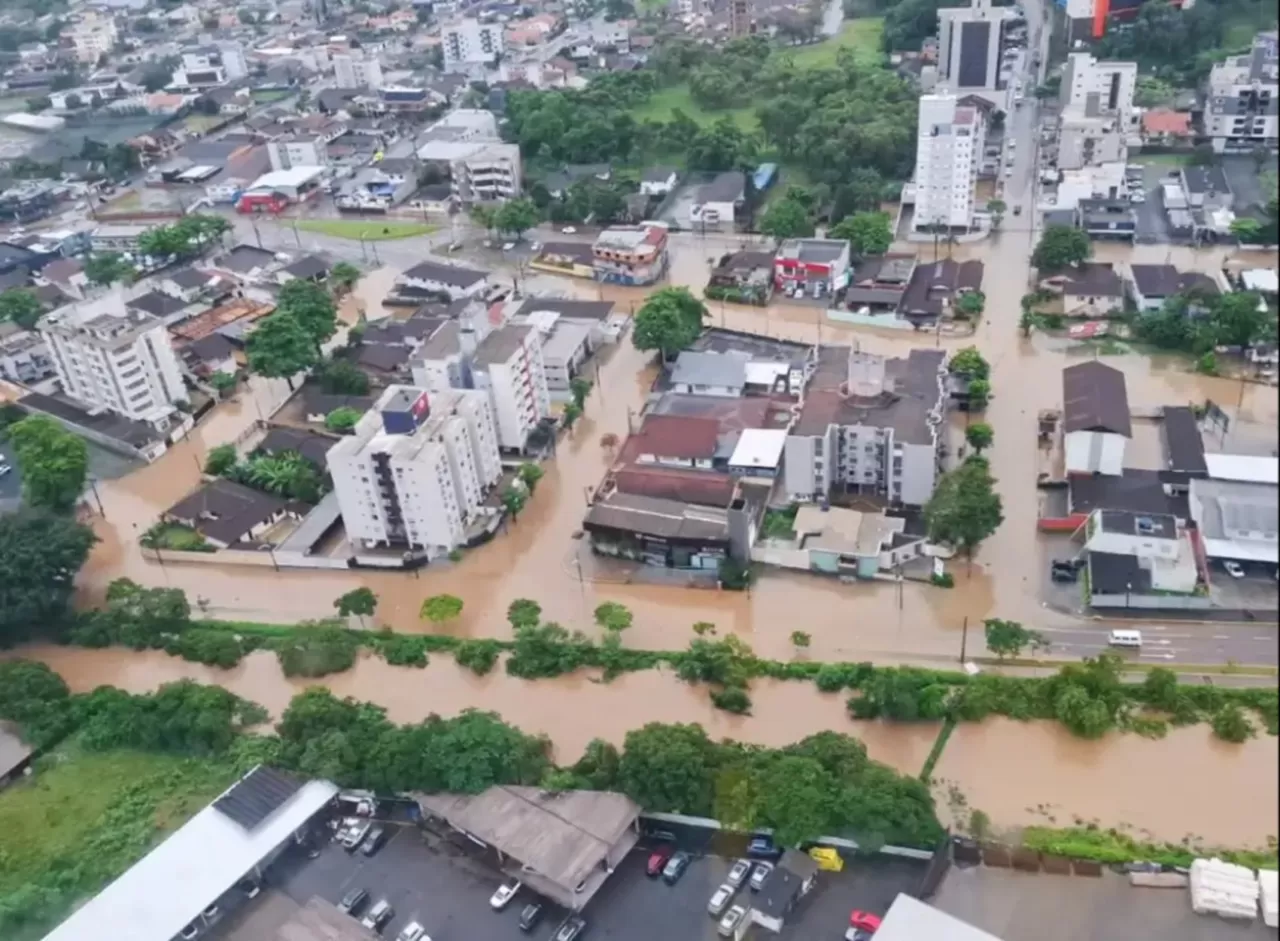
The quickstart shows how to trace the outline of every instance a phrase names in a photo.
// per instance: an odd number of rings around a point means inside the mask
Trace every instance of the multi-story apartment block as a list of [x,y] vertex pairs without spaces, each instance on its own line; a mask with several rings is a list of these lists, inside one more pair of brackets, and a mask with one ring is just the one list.
[[27,385],[38,382],[55,374],[47,345],[39,334],[21,329],[12,322],[0,323],[0,378]]
[[339,88],[348,89],[364,88],[376,89],[382,85],[383,78],[380,60],[375,56],[365,56],[360,49],[332,55],[336,83]]
[[391,386],[382,394],[374,408],[361,418],[353,432],[328,450],[326,458],[348,538],[366,548],[405,548],[423,553],[429,560],[447,553],[462,542],[467,528],[482,514],[485,497],[502,474],[496,432],[488,398],[479,391],[449,390],[433,393],[407,386]]
[[920,506],[929,501],[939,474],[939,428],[945,416],[946,390],[945,353],[939,350],[912,350],[906,358],[889,359],[843,347],[821,348],[817,364],[803,397],[799,416],[789,432],[785,444],[785,489],[790,500],[805,502],[828,500],[834,493],[858,493],[876,496],[892,504]]
[[1280,133],[1280,119],[1278,85],[1278,33],[1273,31],[1257,35],[1249,54],[1230,58],[1211,69],[1203,111],[1204,134],[1211,140],[1215,153],[1249,151],[1261,147],[1276,149]]
[[613,226],[602,231],[592,246],[593,261],[596,279],[606,282],[633,285],[643,285],[653,283],[665,274],[668,261],[668,231],[665,225],[649,223],[636,226]]
[[296,134],[268,142],[266,146],[272,170],[279,171],[302,167],[328,166],[330,162],[325,138],[311,135]]
[[519,145],[499,142],[483,142],[461,147],[457,150],[466,152],[449,161],[451,197],[464,204],[488,201],[498,201],[516,198],[522,193],[522,164]]
[[943,228],[968,230],[972,227],[975,205],[975,190],[985,138],[985,121],[982,111],[976,106],[962,105],[953,93],[943,90],[937,93],[920,96],[919,108],[917,154],[915,176],[915,202],[913,226],[918,230]]
[[1063,112],[1075,112],[1088,117],[1116,117],[1126,129],[1133,122],[1135,93],[1138,67],[1134,61],[1100,61],[1087,52],[1074,52],[1067,56],[1060,89]]
[[486,390],[489,394],[496,420],[499,444],[504,450],[523,451],[531,434],[542,419],[550,416],[550,398],[538,330],[530,325],[509,324],[491,332],[477,347],[471,363],[471,374],[476,388]]
[[249,73],[243,50],[237,43],[224,43],[219,45],[203,46],[183,52],[180,65],[175,69],[171,81],[171,88],[202,88],[216,86],[245,77]]
[[495,64],[503,51],[505,43],[503,24],[484,24],[473,18],[466,18],[442,28],[441,35],[444,71],[465,71],[468,66],[486,66]]
[[113,18],[109,15],[103,16],[91,12],[81,17],[79,21],[67,28],[62,34],[64,38],[70,41],[78,61],[89,64],[96,63],[101,57],[113,49],[118,39],[119,33]]
[[91,410],[105,410],[165,431],[170,426],[177,402],[185,400],[186,394],[177,357],[162,319],[126,306],[122,293],[117,291],[96,299],[61,308],[42,319],[37,328],[44,339],[65,394]]
[[996,90],[1005,86],[1000,76],[1002,52],[1008,30],[1018,18],[1011,6],[992,6],[990,0],[972,0],[968,7],[943,8],[938,11],[939,31],[938,78],[941,84],[965,94]]

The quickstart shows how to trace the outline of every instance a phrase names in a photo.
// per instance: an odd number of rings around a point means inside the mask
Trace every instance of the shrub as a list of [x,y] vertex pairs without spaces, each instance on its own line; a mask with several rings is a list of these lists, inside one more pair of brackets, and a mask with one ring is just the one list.
[[735,714],[750,714],[752,703],[750,697],[746,689],[740,686],[730,686],[711,693],[711,701],[715,707]]
[[954,576],[949,572],[944,572],[941,574],[933,574],[930,579],[931,583],[937,587],[949,589],[954,587]]
[[497,641],[480,639],[462,641],[454,651],[454,656],[457,663],[478,675],[485,675],[491,671],[498,658],[500,651],[500,645]]
[[421,635],[397,634],[386,632],[378,638],[377,647],[388,664],[399,666],[410,666],[424,669],[428,663],[426,647]]
[[1255,735],[1255,730],[1239,706],[1232,702],[1221,707],[1212,717],[1211,724],[1214,734],[1219,738],[1229,742],[1242,743]]
[[227,669],[237,665],[241,660],[246,652],[245,646],[237,636],[230,631],[211,629],[192,628],[183,632],[169,641],[165,648],[166,652],[190,661]]
[[319,677],[347,670],[354,665],[358,643],[346,630],[333,626],[315,626],[308,628],[300,629],[294,636],[277,641],[276,651],[285,676]]

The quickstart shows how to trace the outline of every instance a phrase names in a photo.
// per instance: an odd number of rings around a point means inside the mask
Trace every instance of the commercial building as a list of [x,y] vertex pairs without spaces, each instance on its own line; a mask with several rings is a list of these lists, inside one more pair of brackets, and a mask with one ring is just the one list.
[[668,231],[665,225],[650,223],[636,226],[616,226],[605,229],[598,237],[592,247],[593,264],[596,279],[604,282],[631,285],[646,285],[660,279],[665,274],[668,260]]
[[756,529],[752,509],[740,498],[735,498],[725,507],[715,507],[618,491],[614,491],[593,503],[584,518],[583,525],[595,553],[670,568],[716,571],[725,559],[748,560]]
[[798,293],[817,298],[834,294],[846,286],[850,276],[850,243],[841,239],[798,238],[786,240],[780,245],[773,262],[773,270],[776,289],[793,294]]
[[1124,375],[1121,371],[1095,360],[1077,364],[1063,370],[1063,424],[1066,474],[1118,476],[1124,473],[1124,456],[1127,443],[1133,435]]
[[840,493],[877,495],[892,504],[923,505],[931,496],[939,474],[939,428],[944,418],[947,399],[945,353],[940,350],[912,350],[907,357],[889,359],[846,347],[827,347],[819,350],[818,362],[786,442],[784,466],[785,492],[793,502],[825,501]]
[[500,448],[512,451],[523,451],[531,434],[542,420],[550,416],[550,396],[544,367],[540,337],[537,329],[529,325],[508,324],[492,332],[478,344],[471,362],[471,373],[475,388],[488,392],[495,417]]
[[46,341],[37,333],[22,329],[12,322],[0,323],[0,378],[27,385],[35,383],[56,374]]
[[920,96],[919,107],[913,227],[918,231],[940,229],[969,230],[974,222],[975,191],[985,136],[985,119],[979,107],[961,104],[955,94],[944,89],[938,93]]
[[323,137],[301,134],[296,134],[268,141],[266,146],[271,168],[275,171],[286,171],[298,167],[320,167],[329,165],[327,142]]
[[505,47],[504,29],[500,23],[482,23],[473,18],[465,18],[453,24],[444,26],[441,30],[441,39],[444,72],[464,71],[470,66],[494,66]]
[[279,213],[290,205],[304,202],[318,195],[322,178],[326,172],[326,168],[319,166],[296,166],[287,170],[272,171],[260,177],[242,194],[237,202],[237,210],[242,213],[263,212]]
[[[1220,476],[1225,462],[1218,460],[1209,463],[1210,478],[1190,480],[1189,509],[1207,558],[1276,565],[1280,560],[1280,523],[1280,493],[1274,480],[1277,459],[1258,458],[1270,462],[1271,481],[1225,479]],[[1207,455],[1206,459],[1229,457],[1224,455]]]
[[101,57],[113,50],[119,37],[118,29],[112,16],[88,12],[80,16],[79,20],[65,28],[62,34],[62,38],[69,41],[79,62],[87,64],[96,64]]
[[446,390],[430,393],[412,386],[391,386],[357,424],[353,434],[342,438],[325,456],[349,540],[366,548],[400,548],[421,553],[429,560],[447,553],[464,542],[467,529],[483,514],[484,499],[501,474],[495,425],[486,395],[471,390]]
[[462,151],[448,160],[451,197],[464,204],[512,199],[521,195],[523,171],[520,150],[517,144],[494,141],[483,141],[464,145],[458,149]]
[[969,6],[939,9],[938,14],[938,82],[961,93],[993,92],[1005,85],[1000,76],[1001,55],[1008,31],[1018,18],[1013,9],[1007,6],[993,6],[989,0],[971,0]]
[[420,263],[404,271],[397,280],[397,290],[408,289],[426,295],[441,295],[453,300],[475,297],[482,293],[488,285],[488,272],[458,266],[429,261]]
[[1203,134],[1210,139],[1215,152],[1249,152],[1259,147],[1276,148],[1280,131],[1280,63],[1277,52],[1278,34],[1273,31],[1256,35],[1251,49],[1247,54],[1229,58],[1211,68],[1203,109]]
[[1115,584],[1121,592],[1110,591],[1104,574],[1102,583],[1094,587],[1094,594],[1133,593],[1143,594],[1166,593],[1190,595],[1201,580],[1194,547],[1188,531],[1171,515],[1133,513],[1125,510],[1098,509],[1091,514],[1085,525],[1085,549],[1089,552],[1091,570],[1101,573],[1103,569],[1124,572],[1125,582]]
[[99,298],[65,307],[46,316],[38,324],[65,395],[92,410],[103,410],[164,430],[169,427],[176,411],[176,403],[187,399],[178,360],[162,320],[126,306],[122,293],[116,291]]
[[377,89],[383,84],[383,76],[380,62],[376,55],[365,55],[362,50],[354,49],[346,52],[334,54],[331,60],[334,68],[335,80],[338,87],[344,89]]
[[1136,62],[1120,61],[1100,61],[1088,52],[1073,52],[1066,59],[1060,89],[1060,95],[1063,112],[1076,112],[1088,117],[1110,117],[1118,119],[1125,130],[1129,129],[1134,119],[1134,100],[1138,69]]

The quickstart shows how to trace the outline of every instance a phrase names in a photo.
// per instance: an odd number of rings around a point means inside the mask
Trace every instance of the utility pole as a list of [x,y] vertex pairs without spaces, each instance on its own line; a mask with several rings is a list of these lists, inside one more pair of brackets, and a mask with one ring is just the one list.
[[968,617],[964,617],[962,629],[962,642],[959,661],[962,664],[966,661],[967,641]]

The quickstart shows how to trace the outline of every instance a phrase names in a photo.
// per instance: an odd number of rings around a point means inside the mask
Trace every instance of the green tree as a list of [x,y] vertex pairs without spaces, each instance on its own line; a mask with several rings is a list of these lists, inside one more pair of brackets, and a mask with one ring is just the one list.
[[44,663],[29,660],[13,659],[0,662],[0,718],[17,723],[24,740],[36,748],[43,748],[56,743],[70,731],[73,722],[70,692],[64,680]]
[[0,322],[11,321],[26,330],[33,330],[42,313],[42,307],[34,291],[24,288],[15,288],[4,291],[0,296]]
[[347,434],[351,433],[362,416],[361,412],[353,408],[344,406],[333,410],[325,417],[325,425],[328,430],[340,434]]
[[469,211],[470,217],[475,224],[489,232],[494,231],[497,227],[496,219],[497,215],[497,207],[484,204],[474,204]]
[[987,205],[987,209],[991,216],[992,225],[993,229],[999,229],[1001,225],[1007,210],[1007,204],[1002,199],[991,199]]
[[970,559],[975,548],[996,530],[1003,520],[1002,500],[994,489],[994,482],[986,460],[970,459],[957,468],[943,475],[925,507],[924,513],[930,540],[936,543],[945,543],[965,552]]
[[633,613],[623,605],[616,602],[606,601],[597,606],[594,612],[594,618],[597,624],[605,630],[612,633],[618,633],[630,627],[633,621]]
[[216,371],[209,378],[209,383],[214,389],[220,397],[234,390],[237,387],[238,381],[236,374],[222,371]]
[[1017,658],[1028,647],[1034,650],[1048,648],[1048,642],[1044,635],[1039,632],[1025,628],[1020,622],[998,619],[988,619],[983,622],[987,648],[1000,659],[1007,657]]
[[510,515],[513,522],[515,522],[527,503],[528,497],[528,489],[512,486],[508,486],[502,491],[500,499],[505,509]]
[[234,444],[227,443],[213,447],[209,450],[204,467],[204,473],[214,476],[226,476],[238,464],[238,455]]
[[970,411],[981,411],[985,409],[990,399],[991,389],[990,382],[986,379],[974,379],[969,382],[968,391],[968,406]]
[[334,605],[340,616],[345,618],[353,615],[359,617],[361,625],[365,623],[364,618],[374,616],[378,601],[377,595],[367,587],[360,587],[349,591],[335,599]]
[[1241,743],[1255,736],[1255,729],[1240,707],[1233,703],[1228,703],[1221,706],[1213,715],[1211,719],[1211,726],[1215,735],[1219,738],[1232,743]]
[[627,733],[618,772],[621,789],[648,811],[680,813],[699,816],[710,815],[713,809],[713,782],[717,759],[715,747],[700,725],[650,723],[641,728]]
[[1244,216],[1233,220],[1230,226],[1230,232],[1240,243],[1257,243],[1263,231],[1263,224],[1255,218]]
[[335,289],[351,290],[361,277],[361,272],[354,264],[343,261],[335,264],[329,273],[328,280]]
[[315,465],[298,453],[290,451],[271,455],[257,455],[244,464],[237,475],[240,481],[269,493],[311,504],[317,503],[322,495],[324,483]]
[[827,235],[831,238],[847,240],[850,244],[852,253],[856,256],[878,255],[887,252],[893,241],[892,221],[888,213],[877,211],[856,213],[842,220],[830,229]]
[[985,380],[989,378],[990,372],[990,365],[976,348],[971,346],[960,350],[953,356],[949,364],[949,370],[953,374],[969,380]]
[[1215,345],[1247,347],[1264,338],[1269,327],[1274,334],[1276,315],[1267,306],[1256,291],[1222,293],[1211,301],[1209,319],[1213,329]]
[[370,392],[370,381],[368,375],[350,362],[340,359],[328,359],[319,363],[315,376],[324,392],[333,395],[366,396]]
[[636,349],[643,351],[659,350],[666,361],[693,343],[701,333],[707,312],[704,304],[683,287],[667,287],[650,294],[635,315],[632,332],[632,339]]
[[119,253],[107,252],[91,254],[84,262],[84,272],[88,281],[105,287],[115,283],[131,283],[137,275],[136,269]]
[[319,353],[321,345],[335,334],[337,327],[337,311],[332,296],[319,284],[303,279],[292,279],[280,289],[277,300],[276,315],[282,314],[292,317],[312,341]]
[[762,215],[759,225],[759,231],[780,241],[792,238],[809,237],[814,234],[814,224],[807,207],[798,201],[791,199],[780,199],[771,204]]
[[517,476],[521,483],[523,483],[531,495],[535,490],[538,483],[544,476],[544,471],[538,464],[531,462],[524,462],[519,467],[517,471]]
[[23,496],[30,506],[61,512],[71,511],[86,486],[88,467],[88,451],[84,440],[63,428],[56,420],[42,415],[32,415],[9,426],[6,433],[12,444],[22,470]]
[[507,619],[514,629],[529,627],[536,627],[541,621],[542,607],[535,601],[521,598],[513,600],[508,607]]
[[442,594],[427,598],[421,606],[420,617],[438,626],[454,620],[461,614],[464,606],[462,599],[448,594]]
[[794,647],[798,649],[807,649],[811,643],[811,637],[808,633],[796,630],[792,632],[790,636],[791,641]]
[[968,318],[981,316],[985,309],[985,295],[980,291],[967,291],[959,296],[956,302],[956,312]]
[[498,231],[512,234],[518,238],[526,231],[536,225],[540,217],[539,209],[530,199],[524,198],[507,200],[499,206],[492,222]]
[[965,430],[965,438],[970,447],[979,453],[991,446],[994,436],[994,431],[990,424],[982,422],[969,425]]
[[91,529],[78,523],[74,519],[36,508],[21,508],[14,512],[0,515],[0,648],[55,630],[65,614],[74,588],[74,578],[86,560],[96,538]]
[[246,341],[246,351],[250,369],[257,374],[270,378],[284,378],[292,390],[294,375],[315,366],[318,358],[315,345],[312,339],[292,315],[276,312],[260,321]]
[[755,789],[759,796],[756,824],[770,827],[776,844],[783,847],[794,846],[828,833],[832,828],[834,814],[839,806],[837,782],[830,773],[812,758],[785,754],[769,761],[757,780]]
[[1091,257],[1092,247],[1089,237],[1085,232],[1072,226],[1058,225],[1051,225],[1046,227],[1033,253],[1031,260],[1032,265],[1041,272],[1050,272],[1081,264]]
[[583,377],[578,376],[570,379],[570,389],[572,401],[581,409],[585,408],[585,401],[592,388],[591,381]]
[[561,420],[564,427],[571,430],[578,419],[582,414],[582,407],[575,402],[571,401],[564,406]]

